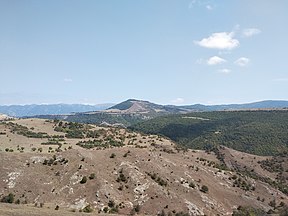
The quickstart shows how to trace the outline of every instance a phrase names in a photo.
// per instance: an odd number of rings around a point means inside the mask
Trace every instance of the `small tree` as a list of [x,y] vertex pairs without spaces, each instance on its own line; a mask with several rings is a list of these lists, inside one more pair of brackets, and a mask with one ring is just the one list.
[[115,202],[113,200],[109,200],[108,205],[110,208],[114,207],[115,206]]
[[91,213],[93,210],[93,209],[90,204],[88,205],[84,208],[83,207],[83,212],[87,213]]
[[141,208],[139,204],[138,203],[135,207],[134,205],[134,209],[136,213],[139,213],[140,212],[140,208]]
[[268,205],[269,205],[274,208],[276,208],[276,202],[274,198],[272,201],[270,201]]
[[90,180],[95,179],[96,176],[95,173],[91,173],[89,177]]
[[206,193],[208,192],[208,187],[205,185],[204,184],[201,188],[201,192]]
[[80,184],[85,184],[87,181],[87,177],[85,176],[83,176],[82,181],[81,179]]
[[195,188],[195,184],[192,182],[190,182],[189,187],[194,188]]
[[8,195],[3,197],[1,200],[1,202],[8,203],[13,203],[14,201],[14,194],[10,193]]

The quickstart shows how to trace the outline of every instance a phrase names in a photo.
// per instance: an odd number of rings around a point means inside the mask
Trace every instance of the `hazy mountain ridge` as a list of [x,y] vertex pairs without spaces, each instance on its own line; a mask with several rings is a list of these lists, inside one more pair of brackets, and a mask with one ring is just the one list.
[[283,109],[288,107],[288,101],[262,101],[253,103],[241,104],[219,105],[205,105],[199,104],[182,106],[168,105],[161,105],[142,100],[132,99],[127,100],[115,105],[107,104],[91,106],[93,105],[83,105],[79,104],[71,105],[67,104],[45,105],[29,105],[21,106],[17,105],[9,106],[0,106],[0,113],[6,114],[10,116],[15,116],[19,117],[26,116],[33,116],[38,118],[55,119],[59,119],[83,123],[87,123],[117,125],[121,125],[125,127],[150,119],[160,116],[175,114],[183,114],[191,112],[217,111],[238,110],[273,109]]
[[266,100],[262,101],[249,103],[237,104],[233,104],[213,105],[205,105],[199,104],[183,106],[180,106],[180,108],[182,108],[195,111],[219,111],[230,110],[249,109],[271,109],[288,108],[288,101],[280,100]]
[[8,105],[0,106],[0,113],[15,117],[31,116],[40,115],[61,115],[73,113],[78,112],[86,112],[91,111],[104,110],[113,105],[114,104],[111,103],[107,104],[92,105],[78,104],[43,104],[37,105],[39,104],[23,105]]

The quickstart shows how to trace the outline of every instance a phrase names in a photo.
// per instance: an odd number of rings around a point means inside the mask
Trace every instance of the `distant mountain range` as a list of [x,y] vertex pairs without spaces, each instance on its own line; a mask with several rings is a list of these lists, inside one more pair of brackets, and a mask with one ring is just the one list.
[[288,108],[288,101],[270,100],[251,103],[241,104],[215,105],[206,105],[198,104],[181,106],[169,105],[161,105],[142,100],[130,99],[115,105],[115,104],[88,105],[80,104],[62,104],[40,105],[20,105],[0,106],[0,113],[15,117],[24,117],[33,116],[41,118],[60,119],[65,119],[69,121],[73,121],[87,123],[119,124],[124,126],[128,126],[134,123],[159,116],[174,114],[183,114],[193,112],[238,110],[257,109],[279,109]]
[[[150,119],[160,116],[168,115],[173,114],[183,114],[193,112],[222,111],[228,110],[267,109],[281,109],[288,108],[288,101],[264,101],[252,103],[242,104],[218,105],[202,105],[200,104],[183,106],[165,105],[161,105],[153,103],[147,101],[132,99],[130,99],[115,105],[108,107],[102,106],[102,110],[97,107],[92,106],[82,105],[87,111],[78,111],[74,108],[73,113],[67,114],[59,114],[59,112],[54,112],[53,115],[44,113],[43,114],[30,112],[30,115],[26,112],[24,116],[34,116],[38,118],[58,119],[76,122],[87,123],[94,123],[96,124],[124,126],[125,127]],[[52,113],[53,109],[49,111]]]
[[160,105],[152,103],[148,101],[145,101],[133,99],[130,99],[125,101],[107,109],[108,110],[112,110],[117,113],[168,113],[172,114],[177,113],[185,113],[193,111],[201,111],[199,112],[208,111],[217,111],[234,110],[257,109],[277,109],[288,108],[288,101],[276,100],[268,100],[257,102],[251,103],[237,104],[215,105],[206,105],[198,104],[181,106],[169,105]]
[[263,101],[250,103],[238,104],[215,105],[205,105],[199,104],[183,106],[180,106],[180,108],[182,108],[195,111],[217,111],[232,110],[236,110],[255,109],[277,109],[288,108],[288,101],[278,100],[267,100]]
[[61,115],[81,112],[94,111],[104,110],[114,105],[114,104],[110,103],[108,104],[91,105],[77,104],[59,104],[39,105],[35,104],[29,105],[8,105],[0,106],[0,113],[8,115],[14,117],[35,116],[36,115]]

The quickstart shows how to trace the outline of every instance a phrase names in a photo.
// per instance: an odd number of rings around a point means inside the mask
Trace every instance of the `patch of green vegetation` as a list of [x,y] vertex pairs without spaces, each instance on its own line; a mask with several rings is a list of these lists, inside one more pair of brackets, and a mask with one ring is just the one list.
[[87,114],[80,114],[68,116],[65,120],[67,121],[83,123],[98,124],[105,122],[109,124],[115,124],[127,126],[141,122],[147,117],[142,115],[136,114],[126,114],[116,115],[100,112],[99,113]]
[[[242,178],[240,177],[238,178],[236,178],[233,183],[233,187],[238,187],[242,189],[243,190],[247,191],[251,190],[255,190],[255,187],[254,187]],[[234,178],[234,177],[235,176],[231,177]]]
[[[266,170],[270,172],[283,172],[284,170],[284,168],[282,164],[282,159],[280,162],[278,157],[274,157],[271,159],[267,159],[259,162],[261,167]],[[284,160],[283,161],[284,163]]]
[[1,200],[1,202],[6,203],[10,203],[10,204],[14,202],[14,199],[15,195],[11,193],[7,194],[9,195],[3,197]]
[[62,138],[57,139],[59,138],[48,138],[48,141],[46,142],[42,142],[41,145],[57,145],[62,144],[59,142],[66,141]]
[[56,123],[54,129],[54,130],[58,132],[62,132],[66,133],[65,136],[67,138],[75,138],[80,139],[85,138],[86,131],[87,133],[91,127],[88,125],[86,125],[74,122],[70,122],[56,121]]
[[232,111],[198,112],[180,115],[172,115],[159,117],[131,126],[130,129],[135,130],[149,134],[157,134],[166,136],[179,144],[190,148],[199,149],[205,149],[205,147],[210,145],[217,146],[222,145],[241,151],[259,155],[274,155],[288,149],[288,111],[284,110],[273,110],[269,111]]
[[87,177],[85,176],[84,175],[80,182],[80,184],[85,184],[87,181]]
[[232,215],[235,216],[265,216],[267,215],[265,211],[264,210],[252,207],[248,206],[250,207],[244,207],[240,206],[236,209],[238,210],[234,210]]
[[42,164],[45,165],[51,166],[54,165],[61,164],[59,165],[64,165],[68,163],[68,159],[64,158],[57,158],[56,155],[53,155],[53,157],[49,159],[45,159]]
[[91,173],[89,176],[89,178],[90,180],[95,179],[96,175],[95,173]]
[[166,181],[159,176],[155,173],[150,173],[146,172],[148,176],[150,176],[152,180],[153,180],[159,184],[161,186],[167,186],[168,182],[167,184],[167,181]]
[[29,138],[50,138],[50,137],[47,133],[43,132],[35,132],[27,127],[16,123],[10,122],[5,123],[10,127],[12,133],[17,133],[17,134],[25,136]]
[[114,154],[113,152],[110,156],[110,158],[115,158],[116,156],[115,152]]
[[93,212],[93,209],[90,204],[88,205],[81,210],[86,213],[90,213]]
[[195,188],[195,184],[192,182],[190,182],[189,185],[189,187],[194,188]]
[[204,193],[208,193],[209,189],[206,185],[202,185],[201,189],[199,190]]
[[119,172],[119,174],[116,180],[118,182],[122,182],[127,183],[128,182],[128,178],[124,175],[123,170],[122,168]]

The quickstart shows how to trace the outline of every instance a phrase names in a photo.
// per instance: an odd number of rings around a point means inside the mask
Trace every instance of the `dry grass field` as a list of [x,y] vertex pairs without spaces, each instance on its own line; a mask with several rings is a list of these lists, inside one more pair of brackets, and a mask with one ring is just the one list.
[[[264,182],[248,177],[235,169],[242,166],[258,175],[276,179],[276,175],[260,167],[258,162],[270,158],[251,155],[226,148],[221,149],[226,164],[229,169],[221,169],[221,162],[214,153],[182,149],[169,140],[155,135],[146,135],[128,131],[124,129],[91,125],[68,125],[68,123],[36,119],[19,119],[10,121],[1,121],[0,126],[0,199],[6,201],[13,196],[13,204],[1,203],[0,208],[0,215],[64,215],[87,215],[86,211],[92,215],[110,213],[126,215],[130,214],[149,215],[163,214],[168,215],[230,215],[239,206],[251,206],[262,209],[266,212],[274,208],[270,206],[275,200],[276,206],[288,204],[288,197],[277,189]],[[81,138],[66,138],[68,129],[72,131],[72,127],[81,130],[85,136]],[[35,138],[40,133],[43,137]]]

